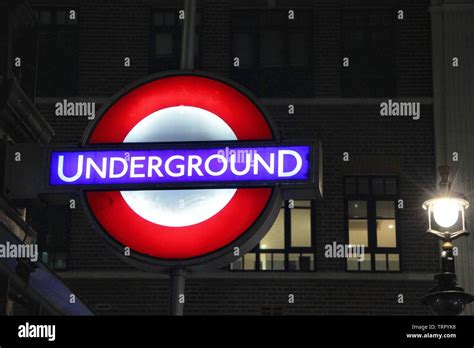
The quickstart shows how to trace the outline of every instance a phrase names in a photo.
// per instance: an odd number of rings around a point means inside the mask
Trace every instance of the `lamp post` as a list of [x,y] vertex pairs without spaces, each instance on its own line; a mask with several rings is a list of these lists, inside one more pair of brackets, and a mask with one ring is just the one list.
[[430,305],[434,312],[440,315],[457,315],[461,314],[467,304],[474,300],[473,296],[465,292],[463,288],[459,287],[456,280],[454,261],[453,246],[452,241],[460,237],[469,235],[466,229],[465,218],[465,211],[469,206],[469,202],[461,195],[451,191],[451,184],[449,180],[450,166],[441,166],[439,170],[441,178],[437,195],[423,203],[423,209],[427,210],[429,226],[427,233],[434,235],[442,241],[441,264],[441,273],[436,275],[434,278],[437,284],[421,299],[422,303]]

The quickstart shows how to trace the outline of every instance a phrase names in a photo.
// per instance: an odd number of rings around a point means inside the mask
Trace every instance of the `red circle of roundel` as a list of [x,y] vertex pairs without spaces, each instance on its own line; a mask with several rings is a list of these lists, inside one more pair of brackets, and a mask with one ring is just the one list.
[[[85,193],[87,202],[93,215],[101,226],[113,239],[139,253],[162,259],[188,259],[211,253],[229,244],[243,234],[258,218],[269,200],[272,190],[268,188],[257,188],[247,189],[239,188],[228,204],[213,216],[197,224],[181,227],[170,227],[156,224],[144,219],[130,208],[119,191],[90,191]],[[160,109],[181,105],[198,107],[211,112],[226,122],[235,134],[238,140],[269,140],[273,138],[271,130],[264,116],[254,103],[237,90],[221,82],[208,78],[190,75],[165,77],[140,85],[123,96],[107,109],[95,126],[86,142],[88,144],[113,143],[122,143],[129,132],[141,120]]]

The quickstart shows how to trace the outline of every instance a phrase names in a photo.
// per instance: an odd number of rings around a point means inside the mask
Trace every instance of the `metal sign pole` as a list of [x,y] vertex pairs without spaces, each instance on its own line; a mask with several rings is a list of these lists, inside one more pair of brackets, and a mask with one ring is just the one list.
[[170,299],[169,314],[173,316],[183,316],[185,297],[184,299],[185,282],[187,270],[184,268],[171,268],[170,271]]
[[[196,0],[185,0],[184,15],[184,23],[182,37],[181,61],[180,68],[183,70],[192,70],[194,66],[194,52],[195,30]],[[187,269],[183,267],[181,268],[174,268],[170,269],[170,297],[169,314],[173,316],[182,316],[184,311],[184,304],[185,300],[184,296],[185,284]]]
[[180,66],[181,70],[192,70],[194,67],[194,55],[195,33],[196,2],[196,0],[185,0],[184,16],[184,23],[182,37],[181,63]]

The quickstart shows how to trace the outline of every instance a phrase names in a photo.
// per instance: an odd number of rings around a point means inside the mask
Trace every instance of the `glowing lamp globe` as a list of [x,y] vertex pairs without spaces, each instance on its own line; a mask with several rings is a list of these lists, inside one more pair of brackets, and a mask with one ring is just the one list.
[[449,228],[456,224],[458,220],[460,211],[462,208],[457,199],[449,198],[444,198],[433,204],[433,216],[436,223],[442,227]]
[[[434,234],[444,240],[451,240],[467,232],[465,225],[465,211],[469,206],[469,202],[461,196],[456,196],[442,196],[433,198],[428,200],[423,203],[423,209],[427,210],[428,214],[429,226],[427,232]],[[432,221],[433,219],[436,224],[434,227]],[[461,224],[458,224],[459,219],[461,219]]]

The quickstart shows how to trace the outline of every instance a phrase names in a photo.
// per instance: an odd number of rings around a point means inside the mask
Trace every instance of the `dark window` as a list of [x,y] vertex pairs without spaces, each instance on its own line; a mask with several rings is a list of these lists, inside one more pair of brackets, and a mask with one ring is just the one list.
[[367,9],[363,10],[353,9],[343,10],[342,18],[343,34],[342,32],[343,57],[348,57],[350,61],[349,67],[342,67],[342,96],[347,97],[377,97],[394,96],[396,92],[395,63],[395,32],[393,22],[394,12],[390,9]]
[[[152,27],[151,34],[151,44],[149,72],[152,73],[168,70],[178,69],[180,63],[182,39],[182,35],[184,20],[179,19],[179,9],[169,9],[167,10],[156,10],[152,11],[152,16],[151,23]],[[200,40],[201,16],[197,11],[195,23],[195,35],[194,66],[197,70],[201,66],[201,62],[199,46]]]
[[[36,85],[37,64],[38,46],[37,48],[38,32],[38,24],[34,17],[34,14],[30,7],[27,3],[23,3],[10,10],[9,27],[11,43],[12,57],[11,65],[13,74],[19,82],[22,89],[30,100],[34,101]],[[8,10],[3,14],[8,17]],[[5,42],[5,51],[7,48],[7,42]],[[7,24],[7,20],[3,23]],[[16,65],[20,62],[20,66]]]
[[52,96],[59,97],[73,96],[77,94],[78,80],[78,13],[76,9],[70,8],[57,8],[53,9],[38,9],[37,13],[40,25],[39,42],[38,71],[37,95],[48,97]]
[[[237,10],[232,13],[232,79],[236,80],[260,96],[267,97],[304,97],[313,95],[313,73],[311,65],[312,57],[312,26],[311,9],[296,10],[294,20],[288,19],[288,11],[282,10],[271,10],[259,11]],[[239,67],[234,66],[234,58],[239,58]]]
[[400,271],[400,253],[397,229],[397,207],[398,185],[397,178],[389,177],[346,177],[345,182],[345,198],[347,234],[347,245],[365,245],[364,260],[358,260],[356,256],[347,258],[347,271]]
[[230,265],[230,270],[289,271],[313,271],[314,267],[315,253],[312,229],[312,210],[310,201],[288,201],[281,209],[276,221],[270,230],[260,242],[258,246],[248,253]]
[[69,207],[66,205],[48,205],[43,209],[42,216],[42,221],[40,233],[38,240],[42,261],[46,263],[50,268],[57,270],[63,270],[67,268],[69,244],[69,237],[71,216]]

